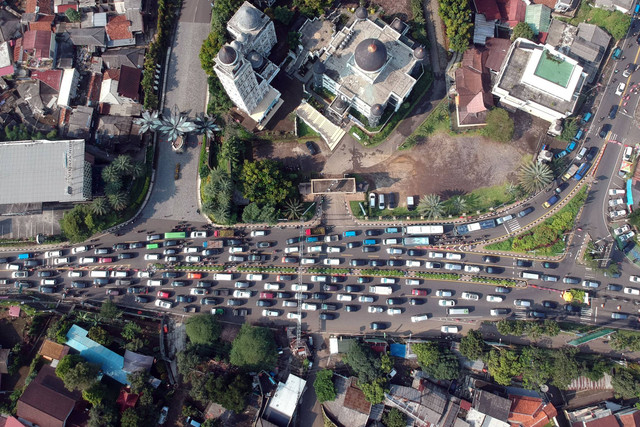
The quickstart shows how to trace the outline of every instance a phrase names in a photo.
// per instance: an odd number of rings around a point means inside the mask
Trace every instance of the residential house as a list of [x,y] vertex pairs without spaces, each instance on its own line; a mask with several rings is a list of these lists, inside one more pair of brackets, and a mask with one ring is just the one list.
[[285,427],[289,426],[297,410],[297,408],[306,388],[306,381],[290,373],[285,383],[279,382],[275,392],[268,402],[261,418],[278,427]]
[[485,66],[489,69],[493,76],[498,74],[502,68],[505,59],[509,51],[512,42],[508,39],[494,38],[486,39],[485,50],[487,53],[485,62]]
[[[25,112],[25,117],[32,115],[38,116],[42,116],[49,112],[57,103],[58,91],[47,84],[40,81],[27,81],[25,82],[20,82],[17,86],[18,92],[30,111]],[[20,111],[17,112],[20,116]]]
[[486,115],[490,109],[494,104],[491,92],[491,78],[489,70],[485,65],[487,54],[486,52],[482,52],[476,48],[470,48],[464,53],[462,64],[455,72],[456,90],[457,94],[456,101],[457,122],[459,127],[483,125],[486,124]]
[[63,75],[59,95],[58,102],[58,106],[65,107],[69,107],[71,99],[75,97],[76,95],[79,79],[79,75],[78,71],[74,67],[69,69],[65,69]]
[[79,11],[79,7],[78,2],[77,0],[54,0],[54,10],[56,14],[65,14],[66,10],[72,9],[78,11]]
[[136,68],[126,66],[122,66],[119,70],[110,69],[104,73],[100,93],[100,103],[115,104],[137,103],[139,99],[139,89],[141,77],[141,70]]
[[485,45],[487,39],[495,37],[496,27],[496,20],[487,20],[484,14],[477,13],[475,16],[474,32],[473,37],[473,43],[477,45]]
[[491,418],[505,423],[508,420],[511,409],[512,401],[508,399],[484,390],[474,389],[473,396],[472,409]]
[[597,7],[613,11],[616,10],[626,14],[631,11],[635,1],[633,0],[595,0],[595,7]]
[[135,408],[139,397],[139,394],[132,393],[128,387],[121,388],[118,396],[116,402],[119,408],[121,413],[130,408]]
[[55,16],[51,15],[47,15],[43,16],[38,16],[36,21],[29,22],[29,30],[34,31],[52,31],[54,24]]
[[118,69],[125,66],[142,69],[144,65],[144,61],[145,49],[136,47],[124,47],[126,48],[112,49],[108,50],[102,54],[102,59],[107,68],[112,69]]
[[14,73],[13,58],[13,51],[8,41],[0,42],[0,77],[5,76],[11,75]]
[[63,70],[36,70],[31,73],[31,78],[39,81],[45,84],[49,87],[57,92],[60,91],[63,74]]
[[20,23],[20,19],[5,8],[0,8],[0,42],[9,41],[21,37],[22,33],[22,27]]
[[557,120],[566,118],[574,113],[581,92],[586,81],[587,75],[577,61],[565,55],[548,45],[537,44],[525,39],[519,38],[512,44],[506,57],[502,69],[496,78],[492,93],[499,98],[502,106],[508,109],[520,109],[552,123]]
[[340,425],[352,427],[366,427],[371,410],[371,404],[365,399],[364,394],[357,385],[358,378],[354,377],[348,378],[338,374],[334,374],[333,379],[336,392],[336,399],[332,401],[323,402],[323,407],[329,418],[335,421]]
[[85,28],[102,27],[102,28],[106,27],[108,18],[108,14],[105,12],[87,12],[83,14],[80,27]]
[[572,427],[640,427],[640,411],[635,408],[622,406],[616,403],[608,401],[598,403],[569,411],[565,410],[565,414],[569,422]]
[[541,33],[547,33],[551,22],[551,9],[547,6],[543,4],[529,4],[526,8],[525,17],[524,22],[528,24],[533,31],[534,35],[538,35]]
[[26,387],[22,395],[18,401],[16,415],[19,420],[22,420],[45,427],[64,427],[77,402],[82,399],[79,391],[71,392],[66,389],[62,380],[55,375],[55,369],[49,365],[45,365],[40,370],[38,374]]
[[93,121],[94,108],[86,106],[78,106],[70,112],[64,133],[68,139],[80,139],[89,140],[91,137],[91,133]]
[[497,4],[501,14],[502,18],[501,26],[508,28],[512,28],[520,22],[524,22],[526,11],[527,4],[522,0],[497,0]]
[[431,426],[442,427],[452,427],[456,422],[457,416],[460,409],[460,403],[459,399],[453,398],[441,387],[426,380],[419,380],[416,387],[409,387],[392,384],[388,393],[385,393],[385,405],[397,408],[406,415],[415,425],[427,427]]
[[95,140],[97,145],[122,145],[122,150],[133,149],[138,149],[140,145],[141,140],[138,134],[138,126],[134,124],[132,117],[128,116],[102,115],[99,118],[95,134]]
[[97,27],[93,28],[76,28],[67,30],[71,41],[74,46],[86,46],[94,50],[98,48],[105,49],[107,42],[106,31],[104,27]]
[[132,23],[125,15],[118,15],[110,18],[105,28],[107,35],[107,47],[118,47],[135,45],[135,36],[133,32]]
[[553,404],[544,402],[542,399],[543,398],[519,395],[509,395],[509,399],[512,403],[507,421],[510,423],[511,427],[543,427],[551,421],[557,416],[557,411]]
[[23,37],[16,40],[16,44],[14,50],[14,60],[21,63],[24,67],[33,69],[46,68],[50,68],[55,56],[56,43],[52,31],[35,30],[37,31],[26,31]]
[[27,0],[25,10],[26,14],[47,15],[53,15],[54,13],[53,0]]
[[69,351],[69,347],[65,345],[57,343],[49,339],[45,339],[38,353],[46,360],[51,361],[58,361],[62,359]]

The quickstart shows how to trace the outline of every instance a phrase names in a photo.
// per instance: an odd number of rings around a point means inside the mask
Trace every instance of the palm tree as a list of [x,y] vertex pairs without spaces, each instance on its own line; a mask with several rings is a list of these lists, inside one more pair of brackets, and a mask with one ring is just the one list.
[[107,201],[104,197],[102,197],[94,199],[91,205],[91,212],[96,215],[101,216],[105,215],[108,211],[109,209],[109,205]]
[[130,172],[133,178],[139,178],[143,176],[144,176],[146,169],[146,165],[142,162],[134,162],[131,167]]
[[187,117],[178,112],[175,108],[171,115],[167,118],[163,118],[160,125],[156,129],[166,135],[168,140],[171,142],[175,141],[178,137],[195,130],[195,125],[187,119]]
[[149,131],[154,131],[158,128],[162,121],[158,117],[158,112],[156,111],[150,112],[148,111],[144,111],[141,118],[134,119],[134,123],[141,127],[139,129],[139,134],[143,134]]
[[113,164],[103,168],[102,173],[102,177],[105,182],[108,182],[113,181],[120,178],[120,174],[118,170],[115,168]]
[[201,112],[194,121],[195,128],[195,132],[199,134],[204,134],[207,139],[213,138],[215,132],[221,131],[221,128],[215,124],[215,120]]
[[506,185],[506,191],[509,196],[513,199],[517,199],[520,191],[518,185],[508,182]]
[[107,182],[105,186],[105,193],[108,195],[118,193],[122,188],[122,181],[119,177],[117,179],[110,181]]
[[468,207],[467,201],[464,196],[460,195],[455,195],[449,199],[449,210],[451,214],[456,215],[460,214],[466,211]]
[[553,173],[547,164],[543,163],[532,162],[521,167],[518,173],[518,181],[523,190],[528,193],[534,193],[541,190],[553,181]]
[[299,199],[289,199],[285,202],[284,213],[288,219],[299,219],[302,215],[304,206]]
[[445,211],[445,208],[440,196],[436,194],[428,194],[418,203],[417,209],[420,214],[421,215],[430,219],[434,219],[443,216]]
[[119,155],[112,163],[113,168],[122,175],[130,175],[133,165],[131,157],[127,155]]
[[128,198],[126,193],[122,192],[112,194],[108,195],[109,202],[115,210],[119,211],[123,210],[127,207],[128,203]]
[[225,224],[229,223],[230,219],[230,213],[229,206],[225,206],[224,204],[219,204],[214,210],[213,215],[216,221],[220,224]]

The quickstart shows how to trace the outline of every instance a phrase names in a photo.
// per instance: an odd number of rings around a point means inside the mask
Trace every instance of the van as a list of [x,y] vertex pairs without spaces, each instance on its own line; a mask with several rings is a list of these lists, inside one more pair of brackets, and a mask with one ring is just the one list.
[[376,245],[378,243],[376,239],[365,239],[363,242],[364,245]]
[[411,316],[411,322],[416,322],[425,321],[429,319],[429,315],[427,314],[423,314],[421,315],[417,315]]
[[633,148],[630,146],[626,146],[624,152],[623,156],[623,160],[628,162],[629,160],[630,162],[631,158],[633,152]]
[[385,199],[384,194],[380,193],[378,197],[378,209],[380,210],[384,210],[385,208]]
[[264,284],[264,289],[270,291],[276,291],[280,289],[280,284],[278,283],[269,282]]
[[265,230],[252,230],[250,234],[251,237],[265,236],[267,235],[267,231]]
[[520,277],[527,279],[538,280],[540,279],[540,275],[537,273],[524,271],[520,273]]
[[327,282],[328,280],[328,276],[320,275],[312,275],[311,277],[311,281],[316,282]]
[[586,147],[584,147],[580,149],[575,158],[576,161],[581,161],[584,157],[586,154],[588,150]]
[[447,270],[462,270],[462,266],[461,264],[449,263],[445,263],[443,267]]
[[389,239],[384,239],[384,244],[387,245],[399,245],[403,243],[402,240],[403,239],[393,238],[387,238]]
[[340,301],[346,301],[348,302],[353,300],[354,298],[354,296],[349,294],[344,294],[340,293],[338,294],[337,295],[337,300]]
[[10,263],[6,265],[6,269],[9,270],[21,270],[21,265],[17,264],[12,264]]
[[150,254],[145,254],[144,257],[145,260],[159,260],[160,258],[160,254],[152,253]]
[[435,252],[429,251],[428,253],[428,257],[431,258],[444,258],[444,254],[439,252]]
[[406,285],[413,286],[419,285],[421,284],[421,280],[415,279],[406,279]]
[[217,273],[215,274],[214,275],[214,279],[217,280],[233,280],[233,274],[225,273]]
[[24,266],[27,267],[35,267],[39,265],[39,260],[30,259],[32,260],[27,260],[24,262]]
[[161,286],[163,285],[163,281],[158,279],[152,280],[154,279],[149,279],[151,280],[147,280],[147,286],[150,287],[156,287]]
[[343,232],[343,237],[355,237],[356,235],[356,231],[350,230],[351,231],[347,231]]
[[72,253],[75,254],[88,251],[91,248],[88,246],[80,246],[72,248]]
[[[590,112],[588,112],[583,116],[582,121],[584,123],[588,123],[592,116],[592,113]],[[636,6],[640,6],[640,4]]]
[[336,258],[327,258],[323,260],[323,264],[326,265],[338,265],[341,263],[340,259]]
[[99,278],[107,278],[109,277],[109,273],[108,271],[100,270],[92,270],[90,273],[90,277]]
[[384,284],[395,284],[397,279],[393,278],[382,277],[380,280],[381,283]]
[[314,246],[308,247],[307,252],[312,253],[317,253],[322,252],[323,248],[322,245],[316,245],[318,246]]
[[310,264],[314,264],[316,263],[316,259],[314,258],[301,258],[301,264],[305,265]]
[[286,300],[282,302],[282,306],[285,307],[297,307],[297,305],[298,305],[296,301],[286,301]]
[[49,285],[54,286],[57,284],[57,280],[55,279],[42,279],[41,281],[41,285]]
[[284,248],[284,253],[287,254],[299,252],[300,248],[297,246],[288,246]]
[[264,280],[264,275],[262,274],[247,274],[247,280],[254,281],[260,281]]
[[521,307],[529,307],[532,305],[530,300],[521,299],[518,299],[514,300],[514,306]]
[[467,308],[451,308],[447,310],[448,315],[454,315],[469,314],[469,309]]
[[490,315],[493,316],[497,316],[504,315],[508,314],[508,309],[502,308],[499,308],[495,309],[491,309],[490,311]]
[[462,258],[462,254],[458,253],[446,253],[445,258],[451,260],[461,260]]
[[111,277],[118,278],[124,278],[128,276],[128,271],[112,271],[111,273]]

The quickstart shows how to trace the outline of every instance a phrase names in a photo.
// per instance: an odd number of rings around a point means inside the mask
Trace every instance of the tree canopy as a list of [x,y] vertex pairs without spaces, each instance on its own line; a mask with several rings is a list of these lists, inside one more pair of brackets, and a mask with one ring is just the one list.
[[511,40],[514,41],[518,38],[524,38],[529,40],[534,41],[535,35],[531,27],[527,23],[523,22],[519,22],[513,29]]
[[277,205],[283,202],[294,194],[295,190],[292,182],[284,177],[280,168],[280,164],[270,159],[257,160],[259,161],[250,162],[245,160],[240,177],[244,196],[251,201],[262,204]]
[[418,361],[426,373],[433,378],[443,380],[452,380],[458,378],[460,371],[460,367],[458,359],[451,351],[446,348],[440,348],[438,344],[434,342],[414,344],[412,347],[417,356]]
[[353,343],[350,347],[346,355],[345,361],[355,372],[362,383],[368,383],[375,379],[380,375],[381,361],[380,357],[371,350],[371,348],[360,343]]
[[87,390],[97,382],[97,377],[101,366],[84,361],[76,363],[76,364],[68,369],[62,378],[66,388],[69,390]]
[[387,427],[405,427],[407,424],[406,415],[396,408],[392,408],[383,414],[382,420],[383,424]]
[[252,389],[252,380],[247,374],[241,373],[236,374],[228,374],[217,376],[211,373],[208,378],[205,386],[209,399],[236,413],[241,413],[246,406],[246,400]]
[[509,350],[491,350],[487,361],[486,361],[489,373],[493,376],[495,382],[501,385],[510,385],[513,377],[520,374],[522,370],[521,364],[517,354],[513,351]]
[[480,359],[483,354],[484,350],[484,341],[481,334],[478,330],[470,330],[467,335],[462,338],[460,342],[460,351],[462,355],[472,360]]
[[640,397],[640,375],[629,369],[625,368],[616,368],[615,373],[612,377],[612,385],[616,396],[626,399],[636,398]]
[[334,384],[332,379],[333,375],[333,371],[325,369],[318,372],[314,381],[314,387],[318,401],[322,403],[326,401],[333,401],[336,397],[336,393]]
[[439,13],[446,27],[446,34],[449,41],[449,48],[454,51],[461,53],[467,50],[471,36],[471,31],[473,24],[471,21],[472,12],[469,8],[469,2],[466,0],[439,0]]
[[499,108],[494,108],[487,113],[486,125],[483,130],[483,134],[487,137],[498,142],[508,142],[513,138],[514,130],[514,122],[511,118],[506,110]]
[[272,369],[275,365],[278,356],[272,331],[268,328],[251,326],[250,324],[244,322],[239,333],[233,341],[230,354],[230,361],[233,365],[251,370]]
[[214,316],[206,313],[202,313],[188,319],[185,326],[186,333],[190,341],[196,344],[206,344],[210,345],[216,342],[220,336],[221,330],[221,326]]

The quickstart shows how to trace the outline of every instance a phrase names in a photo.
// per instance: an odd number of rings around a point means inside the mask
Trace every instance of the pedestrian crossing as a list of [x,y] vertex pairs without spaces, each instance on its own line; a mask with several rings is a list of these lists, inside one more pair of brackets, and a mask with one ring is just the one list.
[[522,227],[519,223],[517,218],[514,218],[504,223],[505,228],[508,233],[513,233],[520,229]]

